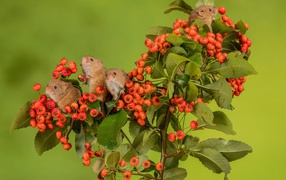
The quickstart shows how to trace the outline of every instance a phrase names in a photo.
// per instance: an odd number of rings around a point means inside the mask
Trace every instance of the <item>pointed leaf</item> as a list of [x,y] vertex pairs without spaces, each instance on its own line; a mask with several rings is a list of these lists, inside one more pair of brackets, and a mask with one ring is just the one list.
[[213,129],[223,132],[230,135],[234,135],[237,133],[233,130],[233,126],[231,122],[227,116],[226,115],[226,114],[220,111],[217,111],[213,113],[214,115],[213,124],[214,122],[215,126],[212,126],[206,125],[206,128]]
[[100,173],[101,170],[105,167],[105,163],[103,158],[97,158],[92,167],[92,168],[95,174],[96,172],[96,174]]
[[172,33],[173,29],[169,27],[158,26],[156,27],[152,27],[152,28],[148,30],[146,37],[151,39],[155,39],[156,37],[161,35],[163,34],[167,34]]
[[214,6],[214,0],[198,0],[197,4],[196,2],[196,7],[198,7],[202,5],[205,5]]
[[169,4],[168,8],[164,13],[166,14],[171,12],[175,10],[181,11],[186,13],[189,14],[190,14],[192,10],[193,10],[191,6],[186,3],[182,0],[177,0],[173,2],[174,3]]
[[152,70],[151,77],[152,79],[156,79],[166,77],[166,74],[165,74],[163,66],[161,62],[157,61],[156,61],[155,65],[154,65]]
[[212,112],[206,104],[202,103],[198,103],[193,106],[194,107],[194,111],[192,112],[198,119],[203,120],[206,124],[214,126],[216,124],[213,124],[213,120],[214,116]]
[[109,168],[114,169],[115,169],[117,165],[119,160],[120,160],[120,153],[118,152],[112,152],[107,158],[107,159],[106,163]]
[[185,146],[185,150],[190,150],[188,149],[192,148],[198,144],[199,140],[199,139],[198,137],[194,137],[189,135],[186,135],[185,139],[184,137],[184,141],[183,143]]
[[78,134],[76,134],[75,139],[75,147],[78,158],[80,158],[81,159],[82,157],[82,153],[86,150],[85,147],[85,133],[82,129],[81,132]]
[[36,152],[39,154],[37,155],[42,155],[44,152],[49,150],[53,148],[60,142],[58,138],[56,137],[56,133],[57,131],[61,131],[63,134],[67,129],[67,127],[61,128],[56,126],[54,122],[54,128],[51,130],[47,130],[44,132],[39,132],[36,134],[34,143]]
[[191,155],[194,157],[198,158],[202,163],[202,164],[215,173],[219,173],[223,172],[227,174],[229,173],[231,168],[229,163],[227,159],[219,152],[215,149],[209,148],[204,148],[199,151],[191,152]]
[[30,108],[30,104],[31,102],[30,101],[26,102],[24,106],[21,108],[12,122],[10,130],[11,133],[14,130],[27,127],[30,126],[30,121],[31,119],[29,114]]
[[211,84],[209,84],[203,87],[207,90],[212,94],[218,106],[222,108],[228,109],[232,109],[231,103],[232,101],[232,90],[231,88],[225,79],[221,79]]
[[192,150],[195,151],[201,151],[202,149],[209,148],[215,149],[219,152],[229,161],[233,161],[241,158],[245,156],[249,153],[252,152],[252,148],[248,145],[242,142],[233,140],[215,139],[209,139],[204,141],[203,141],[196,145]]
[[180,180],[184,180],[187,176],[187,171],[185,169],[181,168],[173,168],[165,170],[163,179],[166,180],[175,180],[173,179]]
[[194,101],[198,98],[199,92],[198,88],[193,84],[194,83],[189,82],[186,90],[186,100],[188,103]]
[[169,80],[170,79],[172,80],[177,73],[179,69],[183,64],[184,63],[188,61],[189,61],[189,59],[183,56],[178,55],[173,53],[169,53],[166,60],[166,69],[169,76]]
[[219,19],[215,19],[217,20],[212,21],[212,25],[211,23],[212,27],[213,33],[219,33],[223,34],[225,33],[229,33],[233,31],[235,31],[230,27],[228,26],[223,22]]
[[125,111],[123,110],[121,110],[121,111],[115,114],[109,116],[105,118],[99,126],[98,131],[97,137],[99,143],[108,149],[112,150],[113,149],[117,146],[118,146],[118,135],[120,132],[120,130],[126,122],[127,118],[127,115]]
[[228,54],[226,62],[221,64],[218,62],[213,64],[207,71],[207,72],[211,73],[215,72],[220,74],[222,76],[228,78],[237,78],[254,74],[258,73],[254,70],[254,69],[252,65],[249,64],[246,60],[242,58],[240,52],[232,52]]
[[236,26],[235,24],[236,29],[238,29],[241,34],[245,34],[247,30],[245,25],[240,19],[240,21],[236,23]]
[[[196,63],[190,62],[188,62],[185,68],[185,73],[189,75],[191,79],[196,80],[200,79],[202,73],[200,68],[199,67]],[[192,59],[190,60],[192,61]]]
[[155,130],[144,130],[135,138],[132,144],[135,149],[140,153],[138,154],[144,154],[148,152],[149,150],[153,148],[157,141],[158,141],[159,137]]
[[166,41],[173,45],[173,46],[177,47],[178,45],[178,47],[184,42],[181,37],[178,36],[174,34],[170,34],[166,39]]

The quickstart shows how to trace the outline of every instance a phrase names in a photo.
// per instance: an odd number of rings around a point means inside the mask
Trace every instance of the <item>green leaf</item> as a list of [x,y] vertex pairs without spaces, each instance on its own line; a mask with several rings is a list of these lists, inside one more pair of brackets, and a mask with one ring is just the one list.
[[250,75],[255,74],[257,73],[251,65],[242,57],[240,52],[232,52],[228,54],[226,62],[221,64],[218,62],[214,63],[207,71],[208,73],[212,73],[214,72],[218,73],[222,76],[228,78],[237,78]]
[[173,53],[169,53],[166,60],[166,69],[169,76],[170,77],[168,78],[172,80],[177,73],[177,72],[179,69],[183,64],[184,63],[188,61],[189,61],[189,59],[183,56],[178,55]]
[[186,3],[182,0],[177,0],[175,1],[170,4],[169,4],[168,8],[164,13],[166,14],[171,12],[175,10],[181,11],[185,13],[190,14],[192,10],[193,10],[191,6]]
[[129,132],[133,139],[134,138],[140,133],[140,131],[142,126],[141,126],[135,121],[130,121],[129,126]]
[[165,170],[163,179],[166,180],[175,180],[173,179],[180,180],[184,180],[187,176],[187,171],[185,169],[181,168],[173,168]]
[[96,172],[96,174],[100,173],[101,170],[105,167],[105,163],[103,158],[97,158],[92,167],[92,168],[95,174]]
[[203,141],[196,145],[192,150],[195,151],[200,151],[206,148],[209,148],[214,149],[219,152],[229,161],[233,161],[241,158],[245,156],[249,153],[252,152],[252,148],[248,145],[242,142],[233,140],[215,139],[209,139],[204,141]]
[[13,130],[24,128],[30,126],[30,121],[31,119],[29,114],[30,108],[30,106],[31,102],[29,101],[27,102],[26,102],[24,106],[20,109],[16,116],[13,120],[11,125],[10,132],[15,131]]
[[232,89],[229,85],[227,81],[225,79],[221,79],[211,84],[209,84],[203,87],[205,88],[210,91],[211,91],[210,93],[212,94],[218,106],[222,108],[228,109],[232,109],[233,107],[231,106],[232,98]]
[[152,79],[156,79],[166,77],[166,74],[165,74],[163,66],[161,62],[157,61],[156,61],[155,65],[154,65],[152,70],[151,77]]
[[53,148],[60,142],[58,138],[57,138],[55,133],[58,131],[61,131],[63,134],[67,129],[67,127],[61,128],[56,126],[54,122],[54,128],[51,130],[47,130],[44,132],[38,132],[35,137],[34,143],[35,145],[35,149],[38,154],[38,155],[42,155],[44,152],[49,150]]
[[212,24],[213,33],[221,33],[219,34],[229,33],[233,31],[235,31],[230,27],[226,25],[226,24],[219,19],[217,19],[213,21],[212,22],[211,26]]
[[214,6],[214,0],[198,0],[197,4],[196,2],[196,7],[198,7],[202,5],[205,5]]
[[198,137],[194,137],[189,135],[186,135],[184,139],[183,144],[185,145],[185,149],[186,151],[190,149],[191,148],[192,148],[198,144],[199,140],[199,139]]
[[131,148],[130,144],[121,144],[116,148],[116,152],[117,150],[120,154],[120,159],[124,159],[124,160],[128,161],[137,154],[135,150]]
[[236,26],[236,30],[237,28],[241,34],[245,34],[247,30],[246,31],[246,27],[244,23],[240,20],[240,21],[236,23],[235,28]]
[[185,68],[185,73],[189,75],[191,79],[196,80],[200,79],[200,78],[202,74],[201,70],[197,64],[192,62],[188,62]]
[[81,124],[83,124],[79,121],[74,121],[73,124],[74,122],[72,129],[76,134],[79,134],[81,131]]
[[187,103],[194,101],[198,98],[199,92],[198,88],[193,84],[194,83],[189,82],[186,90],[186,102],[189,102]]
[[149,129],[150,130],[145,130],[140,133],[134,140],[132,144],[135,149],[140,153],[138,154],[146,154],[149,150],[153,148],[157,141],[158,141],[159,137],[156,131],[152,129],[153,130]]
[[76,134],[75,139],[75,148],[78,158],[82,159],[80,158],[82,158],[82,153],[86,150],[85,148],[85,144],[86,140],[85,137],[85,133],[82,129],[81,132],[78,134]]
[[109,101],[105,103],[106,107],[106,114],[109,114],[111,111],[116,105],[116,100],[112,100],[110,101]]
[[181,86],[183,88],[185,88],[188,84],[188,80],[189,82],[190,76],[187,74],[180,74],[176,76],[175,77],[175,82]]
[[152,28],[148,30],[146,37],[151,39],[155,39],[156,37],[161,35],[164,34],[172,33],[173,29],[169,27],[158,26],[156,27],[152,27]]
[[109,168],[114,169],[115,169],[117,165],[119,160],[120,160],[120,153],[118,152],[112,152],[107,158],[106,163]]
[[184,42],[181,37],[178,36],[174,34],[170,34],[166,39],[166,41],[173,45],[173,46],[178,47]]
[[178,155],[167,159],[165,163],[165,168],[168,169],[173,168],[177,168],[179,164],[179,160],[181,159],[183,155]]
[[206,104],[202,103],[197,103],[192,107],[194,107],[194,111],[192,113],[199,119],[205,122],[206,124],[214,126],[216,124],[213,124],[213,120],[214,116],[212,112]]
[[206,128],[211,129],[217,130],[226,133],[224,134],[234,135],[237,133],[233,130],[233,126],[231,122],[227,116],[226,115],[226,114],[220,111],[217,111],[213,113],[214,115],[213,124],[214,122],[215,126],[212,126],[206,125]]
[[179,122],[177,117],[173,114],[171,115],[171,119],[170,123],[174,131],[176,131],[180,130],[179,125],[178,127]]
[[113,149],[117,146],[118,146],[118,135],[120,132],[120,130],[126,122],[127,118],[127,115],[125,111],[123,110],[121,110],[121,111],[115,114],[109,116],[105,118],[99,126],[98,131],[97,137],[100,144],[108,149],[112,150]]
[[188,55],[187,54],[187,53],[184,48],[176,46],[174,47],[172,47],[166,51],[165,56],[169,53],[172,53],[184,56]]
[[209,33],[210,31],[210,27],[209,29],[208,25],[205,24],[202,19],[196,19],[192,24],[196,26],[197,26],[199,35],[204,36],[202,37],[206,37],[208,31]]
[[181,37],[184,42],[181,44],[181,48],[182,46],[188,54],[188,56],[192,56],[196,53],[197,53],[201,54],[202,50],[202,45],[199,44],[193,40],[188,39],[188,38],[184,36],[182,37]]
[[204,148],[199,151],[192,151],[190,155],[197,158],[201,161],[204,166],[211,170],[215,173],[219,173],[223,172],[227,174],[230,173],[231,168],[229,163],[227,159],[219,152],[215,149],[209,148]]

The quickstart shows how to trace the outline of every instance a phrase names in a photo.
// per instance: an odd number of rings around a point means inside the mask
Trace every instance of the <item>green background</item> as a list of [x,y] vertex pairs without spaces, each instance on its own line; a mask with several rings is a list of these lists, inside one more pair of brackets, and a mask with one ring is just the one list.
[[[106,1],[92,0],[24,0],[0,0],[0,94],[1,98],[0,109],[0,179],[6,180],[27,179],[32,180],[36,179],[45,180],[50,179],[59,180],[66,179],[75,180],[79,179],[92,180],[96,179],[91,169],[83,166],[73,150],[66,152],[59,146],[39,157],[34,150],[33,140],[36,130],[31,128],[19,130],[10,134],[10,123],[19,109],[27,100],[36,99],[38,95],[31,89],[34,83],[39,82],[45,85],[51,77],[51,72],[62,57],[79,62],[83,55],[92,55],[104,61],[106,68],[121,68],[129,71],[135,67],[134,63],[146,49],[144,45],[145,35],[149,28],[158,25],[171,26],[177,18],[187,19],[187,15],[177,12],[166,15],[162,14],[171,0],[110,0]],[[263,0],[216,0],[216,6],[223,5],[227,8],[227,13],[235,22],[241,19],[251,25],[247,35],[253,43],[250,61],[257,71],[257,75],[249,77],[245,85],[245,92],[238,98],[234,98],[235,111],[225,111],[233,123],[237,136],[228,136],[218,132],[208,130],[197,133],[203,140],[212,137],[223,137],[229,139],[242,140],[253,147],[254,152],[242,159],[231,163],[232,169],[229,179],[233,180],[242,180],[259,179],[263,180],[276,179],[285,179],[286,151],[285,129],[286,121],[284,114],[286,61],[285,44],[285,33],[286,1],[282,0],[269,1]],[[223,175],[214,174],[203,166],[198,160],[190,157],[182,166],[188,169],[188,180],[208,179],[223,180]]]

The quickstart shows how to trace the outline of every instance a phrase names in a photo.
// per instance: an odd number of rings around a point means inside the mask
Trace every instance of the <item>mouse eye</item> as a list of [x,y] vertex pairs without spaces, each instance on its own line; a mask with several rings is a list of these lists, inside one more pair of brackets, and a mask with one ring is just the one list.
[[106,73],[105,75],[107,76],[109,74]]
[[209,9],[210,13],[212,10],[210,7]]
[[90,61],[93,61],[92,57],[91,59],[90,57]]
[[205,11],[203,10],[199,11],[202,13]]
[[116,72],[112,72],[114,73],[115,76],[116,74]]
[[54,86],[54,89],[57,89],[57,86]]

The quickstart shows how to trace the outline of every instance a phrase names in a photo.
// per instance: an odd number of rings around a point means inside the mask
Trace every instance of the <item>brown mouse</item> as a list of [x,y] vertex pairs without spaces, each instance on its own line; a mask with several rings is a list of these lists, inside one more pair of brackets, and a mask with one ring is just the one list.
[[48,84],[45,90],[45,91],[58,105],[62,110],[66,107],[64,106],[70,105],[71,103],[76,101],[81,95],[81,94],[80,90],[74,87],[70,82],[66,82],[58,79],[52,79]]
[[[89,56],[84,56],[82,59],[81,63],[82,69],[83,72],[86,77],[86,80],[89,87],[89,91],[96,94],[99,100],[104,101],[106,100],[107,90],[106,91],[105,79],[106,69],[104,66],[103,62],[93,57]],[[101,94],[96,93],[96,89],[99,85],[101,86],[103,91],[105,91]]]
[[108,69],[106,73],[106,77],[105,82],[108,90],[113,97],[114,100],[117,100],[120,95],[120,94],[124,93],[124,89],[126,81],[130,80],[129,79],[127,75],[123,70],[119,69]]
[[196,19],[200,19],[210,28],[211,32],[212,30],[211,24],[214,19],[215,19],[215,15],[217,14],[218,9],[212,6],[206,5],[201,5],[193,10],[190,15],[189,20],[189,24],[193,23]]

